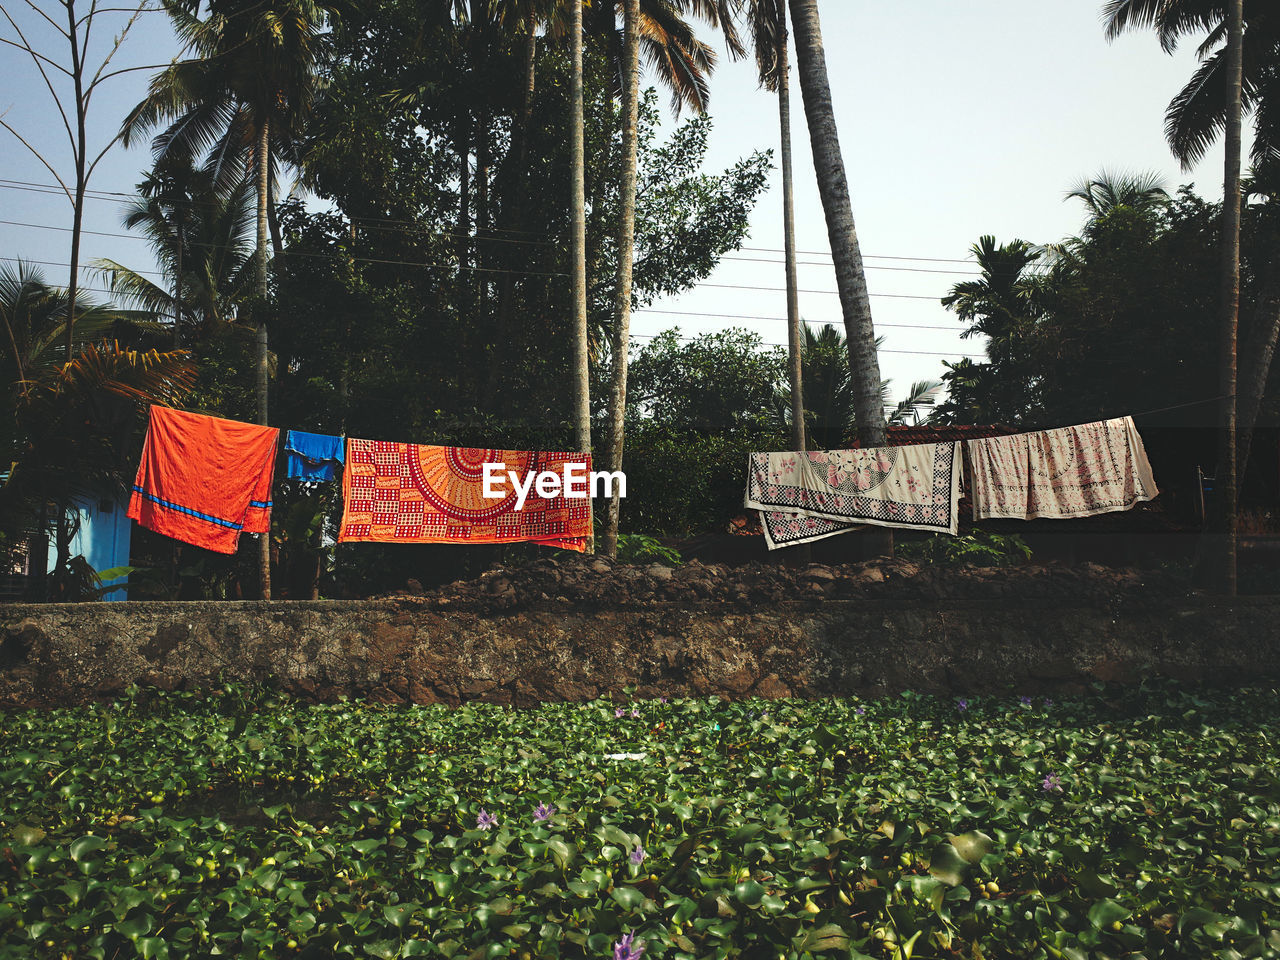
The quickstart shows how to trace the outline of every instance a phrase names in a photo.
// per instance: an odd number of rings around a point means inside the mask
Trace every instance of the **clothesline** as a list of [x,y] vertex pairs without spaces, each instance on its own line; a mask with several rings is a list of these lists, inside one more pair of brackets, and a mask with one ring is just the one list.
[[864,524],[957,534],[962,470],[966,452],[971,474],[973,519],[1075,518],[1128,509],[1159,494],[1132,415],[1120,418],[1050,430],[961,441],[827,451],[756,453],[749,455],[745,507],[759,510],[769,549],[800,544],[844,533]]
[[[289,431],[286,440],[289,477],[310,481],[335,479],[338,466],[345,463],[342,473],[343,514],[338,541],[489,544],[529,542],[582,551],[592,535],[590,454],[469,448],[375,441]],[[271,495],[280,430],[153,405],[127,515],[149,529],[216,552],[235,553],[241,532],[266,533],[270,528]],[[587,480],[587,490],[573,485]]]

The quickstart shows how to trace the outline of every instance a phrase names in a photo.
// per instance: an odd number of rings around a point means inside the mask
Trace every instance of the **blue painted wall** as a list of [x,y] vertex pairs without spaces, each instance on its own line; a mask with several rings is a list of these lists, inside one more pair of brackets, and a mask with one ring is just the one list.
[[[71,543],[70,556],[82,555],[95,570],[100,572],[115,567],[126,566],[130,562],[131,522],[126,515],[127,500],[106,500],[102,501],[79,501],[80,526]],[[110,601],[127,600],[126,579],[121,578],[103,584],[119,583],[121,588],[103,594],[103,599]],[[56,553],[50,549],[50,573],[56,561]]]

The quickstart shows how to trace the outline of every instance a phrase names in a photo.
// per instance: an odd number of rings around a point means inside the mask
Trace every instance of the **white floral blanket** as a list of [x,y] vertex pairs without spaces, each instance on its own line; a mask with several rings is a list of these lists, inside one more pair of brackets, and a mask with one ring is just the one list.
[[843,533],[864,524],[956,534],[962,465],[959,442],[907,446],[795,453],[750,453],[745,506],[759,510],[769,550],[804,543]]
[[1131,416],[1052,430],[968,441],[974,519],[995,518],[1029,519],[1037,517],[1070,518],[1130,509],[1138,502],[1154,499],[1158,492],[1144,447]]

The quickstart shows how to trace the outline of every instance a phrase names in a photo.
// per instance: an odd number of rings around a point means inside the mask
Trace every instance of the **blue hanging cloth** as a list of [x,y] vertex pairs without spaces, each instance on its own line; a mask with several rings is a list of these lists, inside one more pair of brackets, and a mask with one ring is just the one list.
[[339,465],[344,464],[344,441],[342,437],[308,433],[299,431],[288,431],[285,446],[287,457],[286,478],[314,481],[331,481],[335,479]]

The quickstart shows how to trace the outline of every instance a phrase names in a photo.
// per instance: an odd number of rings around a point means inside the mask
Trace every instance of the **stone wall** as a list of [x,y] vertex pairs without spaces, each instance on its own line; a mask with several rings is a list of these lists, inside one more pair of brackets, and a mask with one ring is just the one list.
[[521,705],[547,700],[585,700],[635,686],[639,697],[666,695],[786,696],[873,695],[908,689],[938,693],[1041,692],[1079,688],[1091,680],[1132,681],[1155,673],[1193,681],[1239,683],[1280,679],[1280,598],[1225,600],[1131,596],[1109,600],[1071,598],[814,600],[758,604],[659,600],[616,607],[553,599],[511,607],[439,597],[350,602],[166,602],[0,606],[0,706],[61,705],[112,695],[131,683],[198,690],[224,679],[252,682],[270,678],[289,691],[322,700],[346,695],[422,703],[478,700]]

